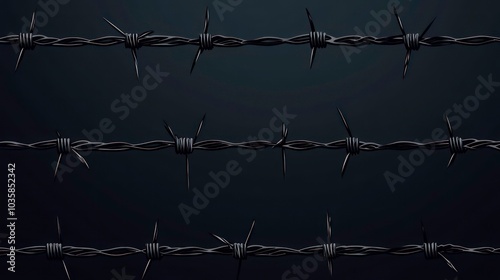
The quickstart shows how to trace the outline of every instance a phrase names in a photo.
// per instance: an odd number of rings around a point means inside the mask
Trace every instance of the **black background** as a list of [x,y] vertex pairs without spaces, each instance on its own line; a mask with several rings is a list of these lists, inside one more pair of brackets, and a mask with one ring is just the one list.
[[[221,244],[207,233],[214,232],[233,242],[243,242],[253,218],[257,220],[251,243],[295,247],[315,246],[317,237],[326,238],[325,211],[332,214],[334,243],[391,246],[422,243],[419,220],[423,220],[431,241],[475,247],[484,246],[500,247],[498,216],[498,153],[489,149],[461,154],[450,169],[446,167],[450,152],[438,150],[392,191],[383,175],[385,171],[397,173],[400,155],[408,160],[410,153],[390,151],[363,153],[351,159],[344,179],[339,174],[345,151],[318,150],[288,153],[288,175],[282,180],[280,150],[261,150],[251,163],[235,149],[216,152],[196,151],[191,157],[191,188],[201,189],[212,180],[208,173],[222,171],[229,160],[236,160],[243,170],[187,225],[178,208],[181,203],[192,206],[193,192],[185,188],[184,159],[172,150],[154,152],[93,153],[86,157],[91,169],[79,166],[61,182],[53,182],[51,163],[58,157],[54,150],[1,151],[2,174],[7,177],[7,163],[16,163],[17,193],[17,248],[57,242],[56,217],[60,218],[65,245],[104,248],[120,246],[142,247],[151,240],[155,220],[160,219],[159,241],[161,245],[215,247]],[[197,47],[141,48],[138,53],[140,74],[145,77],[147,65],[171,74],[122,121],[111,109],[111,103],[137,86],[130,50],[120,45],[112,47],[85,47],[73,48],[39,47],[27,53],[18,72],[13,72],[17,56],[12,46],[1,46],[0,87],[0,139],[27,143],[56,138],[55,130],[73,140],[86,138],[81,131],[96,129],[103,118],[109,118],[116,129],[104,136],[104,141],[141,142],[154,139],[170,139],[162,124],[166,119],[178,135],[192,136],[204,112],[208,115],[200,139],[244,141],[270,125],[274,108],[296,115],[289,125],[289,139],[307,139],[326,142],[347,137],[335,107],[342,109],[356,137],[366,141],[384,143],[399,140],[429,139],[434,128],[444,128],[443,113],[473,96],[480,76],[500,81],[497,44],[478,47],[454,46],[434,48],[423,47],[413,54],[407,78],[401,80],[405,50],[403,46],[366,46],[347,60],[339,46],[318,50],[314,68],[309,70],[309,45],[294,46],[219,48],[203,53],[192,75],[188,73]],[[205,7],[211,9],[210,33],[249,38],[268,36],[289,37],[310,32],[304,7],[310,9],[317,29],[336,36],[352,34],[376,19],[371,13],[387,9],[388,1],[243,1],[220,18],[212,1],[71,1],[66,4],[37,32],[54,37],[79,36],[89,38],[118,34],[101,18],[106,17],[126,32],[144,31],[195,38],[202,32]],[[421,32],[434,17],[438,17],[427,35],[463,37],[474,35],[499,35],[497,4],[487,1],[400,1],[401,17],[408,32]],[[340,257],[334,261],[334,279],[454,279],[457,275],[441,260],[426,261],[423,255],[403,256]],[[238,262],[227,255],[182,258],[166,257],[152,264],[148,279],[234,279]],[[120,258],[65,258],[73,279],[113,279],[113,269],[139,278],[147,261],[142,255]],[[498,116],[499,97],[494,93],[456,127],[456,134],[465,138],[500,139]],[[3,260],[0,279],[65,279],[62,265],[43,256],[17,255],[16,274],[9,273]],[[276,258],[250,258],[243,262],[241,279],[281,279],[284,272],[303,262],[304,256]],[[458,279],[499,279],[498,256],[446,255],[459,270]],[[35,1],[3,1],[0,19],[1,34],[20,33],[24,17],[30,18],[34,8],[44,11]],[[401,34],[393,16],[387,26],[380,28],[377,37]],[[325,261],[307,279],[329,279]],[[7,179],[2,194],[6,203]],[[275,132],[274,142],[281,136]]]

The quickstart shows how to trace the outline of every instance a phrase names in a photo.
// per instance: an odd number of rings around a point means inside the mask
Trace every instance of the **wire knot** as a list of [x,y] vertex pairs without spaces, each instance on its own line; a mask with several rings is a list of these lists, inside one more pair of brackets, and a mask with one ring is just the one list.
[[465,146],[463,144],[462,138],[458,137],[450,137],[449,140],[450,149],[452,153],[465,153],[467,150]]
[[60,154],[66,154],[70,152],[71,150],[71,143],[69,138],[63,138],[59,137],[57,140],[57,152]]
[[438,248],[437,243],[433,242],[431,243],[424,243],[423,245],[424,255],[426,259],[434,259],[439,257]]
[[128,48],[133,49],[137,49],[141,47],[140,42],[139,35],[136,33],[125,33],[125,47]]
[[193,142],[194,142],[193,138],[182,138],[176,137],[175,140],[175,145],[176,143],[175,150],[177,154],[183,154],[185,155],[190,154],[193,152]]
[[232,247],[233,251],[233,257],[240,260],[242,259],[246,259],[247,257],[247,250],[246,252],[247,247],[246,244],[242,243],[234,243]]
[[199,38],[200,42],[200,48],[203,50],[210,50],[214,47],[212,39],[212,35],[207,33],[202,33],[204,34],[200,34]]
[[360,153],[359,139],[355,137],[347,137],[346,140],[346,149],[349,154],[356,155]]
[[331,243],[327,244],[323,244],[323,254],[326,259],[332,259],[336,257],[337,256],[336,251],[336,244],[334,243]]
[[146,246],[146,257],[151,260],[158,260],[162,257],[159,246],[159,243],[147,243]]
[[53,260],[63,260],[64,258],[63,250],[62,245],[61,243],[47,243],[46,246],[46,250],[48,259]]
[[35,44],[33,40],[33,33],[29,32],[31,33],[20,33],[19,36],[19,46],[21,49],[25,49],[32,50],[35,48]]
[[420,40],[419,35],[418,33],[414,33],[412,34],[405,34],[403,37],[403,41],[405,46],[407,50],[418,50],[420,47]]
[[313,31],[309,33],[310,40],[310,44],[311,48],[326,48],[327,44],[326,39],[326,34],[325,32],[321,32]]

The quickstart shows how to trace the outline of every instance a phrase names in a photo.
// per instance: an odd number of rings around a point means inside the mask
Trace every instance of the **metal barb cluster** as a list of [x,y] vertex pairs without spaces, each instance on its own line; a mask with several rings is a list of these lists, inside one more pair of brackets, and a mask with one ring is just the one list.
[[416,51],[422,46],[428,46],[432,47],[454,45],[477,46],[500,42],[499,37],[481,35],[459,38],[447,36],[424,37],[435,19],[425,28],[422,34],[406,32],[400,17],[395,8],[394,11],[402,35],[382,37],[351,35],[335,37],[324,32],[317,31],[310,13],[306,8],[310,29],[308,34],[299,35],[289,38],[284,38],[268,36],[254,39],[245,39],[222,35],[212,35],[208,33],[210,14],[207,6],[205,13],[204,28],[198,38],[187,38],[178,36],[162,35],[151,35],[154,31],[147,31],[140,34],[134,33],[125,33],[108,19],[103,19],[122,36],[108,36],[92,39],[77,37],[56,38],[38,34],[34,34],[36,10],[32,17],[31,25],[28,33],[22,33],[18,35],[11,35],[0,37],[0,44],[17,44],[21,48],[15,69],[18,69],[26,50],[31,50],[38,46],[72,47],[87,46],[98,46],[105,47],[123,44],[132,51],[136,77],[139,78],[137,51],[140,47],[172,47],[186,45],[193,45],[198,47],[190,72],[192,73],[201,54],[206,50],[210,50],[216,47],[267,46],[274,46],[286,44],[298,45],[309,44],[311,48],[311,52],[309,65],[311,69],[316,55],[317,48],[325,48],[329,45],[338,46],[351,46],[356,47],[364,45],[405,45],[406,51],[402,78],[406,77],[412,51]]
[[240,276],[242,260],[246,259],[247,257],[247,251],[248,243],[252,234],[255,223],[255,220],[253,220],[252,224],[246,239],[244,243],[231,243],[224,238],[221,237],[215,234],[211,235],[223,243],[228,246],[229,249],[233,251],[233,257],[239,261],[238,264],[237,275],[236,279],[239,279]]
[[[459,245],[447,244],[441,244],[429,242],[422,223],[421,228],[424,241],[423,245],[406,245],[392,248],[377,246],[353,245],[340,245],[332,242],[331,218],[328,212],[326,221],[327,229],[327,243],[300,248],[292,248],[280,246],[250,245],[249,242],[254,229],[255,221],[253,221],[244,243],[232,243],[217,235],[212,234],[218,241],[222,242],[223,246],[208,248],[196,246],[179,247],[171,246],[160,246],[158,242],[158,220],[155,224],[152,243],[145,244],[145,249],[126,246],[104,249],[100,249],[85,247],[63,246],[60,231],[59,218],[57,223],[59,238],[59,243],[50,243],[43,246],[33,246],[22,248],[18,248],[14,251],[19,255],[33,255],[46,254],[49,259],[61,260],[67,277],[71,279],[63,257],[73,257],[78,258],[103,256],[108,257],[124,257],[141,254],[146,256],[148,261],[140,279],[144,279],[149,269],[152,260],[158,260],[165,256],[176,257],[189,257],[205,255],[222,255],[233,256],[238,262],[237,280],[240,275],[241,262],[248,257],[276,257],[295,256],[322,255],[327,262],[330,275],[333,275],[333,262],[335,258],[346,256],[362,257],[379,255],[406,256],[422,253],[427,260],[442,258],[453,271],[458,272],[454,265],[446,258],[444,254],[500,255],[500,248],[488,247],[479,247],[471,248]],[[7,256],[11,248],[0,247],[0,257]]]
[[47,258],[50,260],[59,260],[62,262],[64,270],[68,279],[70,280],[71,278],[65,262],[64,259],[65,254],[64,253],[64,248],[62,244],[62,240],[61,229],[59,220],[58,216],[56,220],[57,225],[58,237],[59,243],[47,243],[45,247],[46,249]]
[[258,140],[243,142],[231,142],[223,140],[206,140],[198,141],[205,119],[205,114],[200,122],[193,138],[181,137],[175,134],[169,125],[164,121],[164,126],[173,141],[155,140],[135,144],[124,142],[94,142],[87,140],[80,140],[71,142],[69,138],[62,138],[58,132],[58,139],[37,142],[29,144],[12,141],[0,141],[0,149],[12,149],[19,150],[28,149],[43,150],[55,148],[59,155],[54,175],[56,178],[62,156],[71,152],[89,169],[89,165],[79,152],[86,151],[121,152],[134,150],[139,151],[156,151],[170,148],[174,148],[176,153],[186,157],[186,183],[188,190],[190,186],[190,178],[189,155],[196,150],[215,151],[233,148],[257,150],[281,148],[282,166],[283,176],[286,177],[286,150],[299,151],[304,151],[316,149],[345,149],[347,153],[341,168],[341,175],[344,176],[349,161],[352,156],[357,155],[361,152],[369,152],[391,150],[433,149],[438,150],[449,149],[451,154],[448,167],[453,163],[457,155],[469,150],[488,149],[500,151],[500,140],[480,140],[473,138],[463,139],[454,135],[452,127],[448,118],[444,117],[449,133],[449,139],[427,142],[399,141],[383,144],[362,141],[354,137],[343,113],[338,109],[341,120],[348,134],[347,139],[323,143],[310,140],[288,140],[289,129],[283,123],[281,139],[276,142],[264,140]]

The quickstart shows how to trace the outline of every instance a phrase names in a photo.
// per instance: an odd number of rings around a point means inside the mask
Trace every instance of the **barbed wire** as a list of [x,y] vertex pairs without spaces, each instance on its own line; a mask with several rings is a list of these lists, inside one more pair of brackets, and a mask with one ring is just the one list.
[[190,188],[190,176],[189,157],[195,150],[216,151],[233,148],[257,150],[281,148],[282,168],[284,178],[287,172],[286,155],[286,150],[299,151],[305,151],[317,149],[328,149],[332,150],[345,149],[347,153],[342,164],[341,176],[344,176],[350,158],[363,152],[370,152],[392,150],[398,151],[419,149],[436,150],[450,149],[451,155],[448,163],[448,167],[452,165],[457,155],[462,154],[470,150],[489,149],[500,151],[500,140],[481,140],[473,138],[463,138],[454,136],[454,131],[447,116],[444,117],[449,135],[449,139],[426,142],[406,141],[397,141],[384,144],[360,141],[359,138],[354,137],[348,124],[341,110],[337,109],[343,124],[348,134],[347,138],[324,143],[308,140],[288,140],[288,129],[283,122],[282,126],[281,137],[279,141],[257,140],[242,142],[231,142],[223,140],[205,140],[197,141],[205,121],[205,115],[200,122],[194,137],[179,137],[165,121],[164,126],[172,140],[154,140],[140,143],[116,142],[95,142],[87,140],[80,140],[72,141],[68,138],[64,138],[57,132],[58,137],[54,139],[32,143],[23,143],[12,141],[0,141],[0,149],[8,149],[19,150],[28,149],[41,150],[56,149],[59,156],[55,167],[54,178],[56,178],[63,155],[73,154],[89,169],[88,163],[80,153],[96,151],[103,152],[148,151],[157,151],[174,147],[176,153],[186,157],[186,181],[187,189]]
[[34,33],[36,12],[33,13],[29,32],[0,37],[0,44],[16,44],[21,48],[15,68],[17,72],[26,50],[32,50],[37,46],[70,47],[92,46],[107,47],[123,44],[126,48],[131,49],[135,70],[136,77],[139,78],[137,50],[142,47],[173,47],[187,45],[199,46],[190,70],[191,74],[199,58],[204,51],[211,50],[215,47],[226,48],[248,46],[274,46],[286,44],[296,45],[309,44],[311,48],[310,61],[310,69],[312,67],[318,48],[325,48],[329,45],[336,46],[347,46],[358,47],[364,45],[404,45],[406,52],[403,70],[403,80],[406,76],[412,51],[418,51],[421,46],[434,47],[453,45],[478,46],[500,42],[500,37],[482,35],[457,38],[445,36],[424,37],[434,22],[434,18],[421,34],[415,33],[407,33],[394,6],[394,11],[401,34],[392,36],[382,37],[351,35],[336,37],[323,32],[317,31],[310,12],[306,9],[311,32],[287,38],[269,36],[252,39],[244,39],[236,37],[221,35],[212,35],[208,32],[210,17],[208,6],[205,13],[204,28],[198,38],[188,38],[179,36],[163,35],[151,35],[154,31],[148,31],[141,33],[126,33],[106,18],[103,19],[122,36],[105,36],[91,39],[79,37],[72,37],[58,38]]
[[[37,255],[46,254],[49,260],[61,260],[67,277],[71,279],[65,261],[65,257],[73,257],[77,258],[102,256],[107,257],[125,257],[135,255],[146,255],[147,261],[141,279],[144,279],[151,266],[151,262],[166,256],[173,257],[192,257],[206,255],[231,255],[238,261],[237,278],[239,278],[242,261],[250,257],[276,257],[317,255],[327,260],[329,273],[333,274],[332,268],[334,259],[344,256],[361,257],[381,255],[406,256],[423,253],[426,260],[441,258],[451,269],[458,273],[458,271],[451,261],[444,256],[448,254],[500,255],[500,248],[488,247],[468,247],[451,244],[439,244],[435,242],[429,242],[423,223],[420,225],[423,237],[423,244],[418,245],[405,245],[397,247],[368,246],[362,245],[343,245],[336,243],[332,243],[332,232],[331,217],[327,211],[327,243],[300,248],[294,248],[279,246],[253,245],[249,243],[255,224],[254,219],[244,242],[240,243],[229,242],[224,238],[214,234],[210,234],[223,244],[222,246],[207,248],[196,246],[186,246],[182,247],[159,245],[158,240],[158,219],[155,223],[152,242],[145,244],[145,248],[139,248],[123,246],[105,249],[100,249],[85,247],[63,246],[59,218],[57,218],[58,243],[50,243],[40,246],[33,246],[14,249],[15,254],[24,255]],[[10,247],[0,247],[0,257],[13,253]]]

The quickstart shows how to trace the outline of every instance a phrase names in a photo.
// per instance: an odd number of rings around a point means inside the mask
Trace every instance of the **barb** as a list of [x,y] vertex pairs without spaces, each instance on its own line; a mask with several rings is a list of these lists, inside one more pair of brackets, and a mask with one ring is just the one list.
[[286,150],[284,147],[286,144],[286,140],[288,136],[288,129],[284,123],[282,123],[282,137],[273,147],[272,145],[273,150],[275,147],[281,147],[282,153],[282,162],[283,178],[287,177],[286,176]]
[[223,35],[212,35],[208,33],[210,15],[207,7],[205,17],[203,33],[197,38],[188,38],[179,36],[163,35],[151,35],[154,31],[148,31],[141,34],[128,34],[109,21],[105,19],[121,36],[106,36],[92,39],[77,37],[67,37],[59,38],[33,33],[35,25],[35,13],[33,13],[29,32],[16,35],[9,35],[0,37],[0,44],[19,44],[21,50],[16,65],[17,70],[26,50],[30,50],[38,46],[70,47],[93,46],[107,47],[122,44],[131,49],[135,67],[136,77],[139,77],[137,62],[137,49],[141,47],[171,47],[191,45],[199,47],[191,67],[191,74],[202,52],[216,47],[229,48],[248,46],[264,46],[268,47],[288,44],[295,45],[309,44],[311,48],[310,63],[310,68],[312,67],[318,48],[324,48],[329,45],[336,46],[351,46],[356,47],[364,45],[405,45],[406,53],[403,71],[403,80],[406,76],[412,51],[418,50],[421,46],[434,47],[453,45],[478,46],[500,42],[500,37],[482,35],[458,38],[447,36],[424,37],[433,23],[435,19],[425,28],[421,35],[406,33],[401,19],[395,10],[395,15],[402,34],[398,35],[382,37],[351,35],[337,37],[316,30],[311,14],[307,8],[306,12],[311,31],[307,34],[302,34],[287,38],[268,36],[251,39],[245,39]]
[[439,257],[440,257],[446,262],[449,267],[453,269],[456,273],[458,273],[457,269],[455,267],[442,253],[439,249],[437,243],[433,242],[434,243],[428,243],[428,240],[422,220],[421,222],[421,228],[424,242],[423,247],[424,251],[424,255],[426,259],[435,259]]
[[59,132],[56,132],[58,137],[56,140],[56,148],[59,155],[54,173],[54,180],[55,180],[57,173],[59,169],[60,163],[63,155],[68,154],[71,152],[73,152],[81,163],[83,163],[89,170],[89,166],[85,159],[73,148],[71,142],[69,138],[62,138]]
[[149,31],[141,33],[140,35],[136,33],[125,33],[119,28],[111,22],[105,18],[103,18],[107,23],[122,35],[124,36],[125,40],[125,47],[131,49],[132,54],[134,62],[136,77],[138,80],[139,78],[138,62],[137,55],[137,51],[141,46],[141,40],[145,38],[147,36],[153,33],[153,31]]
[[[293,248],[280,246],[248,245],[256,221],[254,219],[246,239],[245,243],[231,243],[222,237],[212,234],[218,241],[223,243],[222,246],[207,248],[196,246],[177,247],[173,246],[161,246],[157,243],[158,233],[158,221],[156,222],[153,237],[153,242],[146,245],[146,249],[123,246],[105,249],[99,249],[86,247],[66,246],[61,245],[62,241],[56,244],[49,244],[41,246],[32,246],[15,249],[16,255],[36,255],[47,254],[49,258],[62,259],[66,257],[79,258],[100,257],[124,257],[136,255],[145,255],[148,261],[142,277],[143,279],[152,259],[159,259],[165,256],[176,257],[192,257],[206,255],[221,255],[232,256],[240,262],[247,257],[270,257],[303,256],[322,254],[328,261],[329,271],[332,275],[332,263],[334,258],[343,257],[364,257],[380,255],[407,256],[418,254],[423,254],[426,259],[442,258],[452,270],[457,271],[456,267],[444,256],[448,254],[500,255],[500,248],[488,247],[466,247],[461,245],[429,243],[422,224],[422,230],[424,245],[404,245],[397,247],[390,247],[358,245],[339,245],[331,242],[331,217],[327,212],[327,224],[328,244],[322,244],[299,248]],[[7,257],[10,252],[10,247],[0,247],[0,257]],[[68,278],[69,274],[63,260],[65,272]],[[58,230],[60,230],[58,222]]]
[[209,50],[213,49],[214,45],[212,40],[212,36],[208,33],[208,31],[210,16],[208,6],[206,9],[205,15],[205,19],[203,33],[199,35],[199,47],[196,54],[191,67],[190,73],[191,75],[197,62],[200,56],[203,52],[205,50]]
[[193,153],[195,144],[198,137],[201,131],[206,115],[206,113],[200,122],[196,133],[194,138],[179,138],[173,131],[168,124],[164,120],[165,127],[170,136],[173,138],[175,145],[175,150],[177,154],[182,154],[186,156],[186,181],[188,191],[190,186],[190,176],[189,159],[188,155]]
[[64,270],[68,279],[71,280],[66,264],[64,260],[64,251],[62,243],[61,227],[60,226],[59,217],[57,217],[56,222],[57,222],[57,226],[58,236],[59,243],[47,243],[45,247],[46,252],[48,260],[59,260],[62,262]]
[[158,242],[158,226],[159,220],[157,220],[155,224],[155,226],[153,234],[152,243],[146,244],[146,248],[145,253],[148,260],[148,261],[145,267],[142,275],[141,280],[143,280],[150,266],[152,260],[160,260],[162,257],[160,250],[160,246]]
[[244,243],[231,243],[224,238],[221,237],[215,234],[210,234],[215,238],[223,243],[228,246],[229,249],[233,251],[233,257],[237,259],[238,261],[238,266],[236,279],[238,280],[240,276],[242,260],[246,259],[247,257],[247,253],[248,243],[252,234],[255,223],[255,220],[253,220],[252,224],[246,239]]
[[450,167],[452,163],[453,163],[455,159],[457,154],[461,153],[465,153],[468,149],[464,146],[462,138],[458,137],[454,137],[454,133],[448,117],[446,116],[445,115],[445,120],[446,122],[449,135],[449,143],[451,155],[450,159],[448,163],[448,167]]
[[322,32],[317,32],[314,25],[312,17],[308,9],[306,9],[306,11],[308,18],[311,30],[309,34],[310,45],[311,49],[310,64],[310,69],[312,69],[317,49],[318,48],[326,48],[327,44],[326,37],[326,33]]
[[89,169],[87,162],[79,153],[92,151],[109,152],[142,151],[156,151],[174,148],[176,153],[186,157],[186,183],[188,190],[190,187],[190,174],[189,157],[195,150],[216,151],[235,148],[253,150],[260,150],[279,147],[282,149],[281,157],[284,177],[287,171],[286,158],[286,150],[299,151],[305,151],[317,149],[324,149],[333,150],[344,149],[348,152],[341,167],[341,176],[344,175],[349,159],[354,155],[364,152],[387,151],[385,150],[401,151],[419,149],[441,150],[450,149],[451,155],[448,166],[452,164],[457,154],[464,153],[469,150],[490,149],[500,152],[500,140],[481,140],[473,138],[465,138],[455,137],[448,118],[444,117],[450,136],[449,140],[441,140],[426,142],[404,141],[397,141],[383,144],[362,141],[354,137],[348,124],[341,110],[337,109],[342,122],[348,134],[346,139],[323,143],[311,140],[288,140],[289,129],[282,123],[282,138],[277,142],[258,140],[243,142],[231,142],[224,140],[206,140],[198,141],[205,119],[206,115],[201,119],[194,138],[178,137],[168,124],[164,122],[165,128],[173,141],[155,140],[140,143],[116,142],[95,142],[87,140],[79,140],[70,142],[69,138],[62,138],[58,132],[58,139],[29,143],[23,143],[12,141],[0,141],[0,149],[19,150],[31,149],[38,150],[56,149],[59,155],[55,172],[56,176],[59,167],[62,155],[73,152],[82,163]]
[[341,175],[344,176],[345,170],[347,166],[347,164],[351,156],[351,155],[355,155],[359,154],[360,150],[360,144],[359,139],[352,136],[352,133],[345,118],[340,109],[337,108],[338,112],[345,127],[347,131],[349,136],[346,140],[346,146],[347,154],[344,160],[341,171]]
[[403,39],[404,44],[406,49],[406,54],[404,64],[403,75],[403,79],[405,79],[408,68],[410,60],[412,50],[419,51],[421,41],[434,22],[436,18],[433,19],[424,30],[420,36],[418,33],[412,34],[408,34],[406,33],[401,19],[398,14],[395,6],[393,6],[394,12],[397,19],[399,27],[402,33]]
[[36,10],[34,11],[32,15],[29,32],[27,33],[20,33],[18,37],[18,43],[20,48],[20,52],[16,63],[15,70],[16,71],[17,71],[24,56],[25,52],[25,50],[33,50],[36,46],[34,41],[33,38],[33,34],[35,26],[36,18]]
[[337,257],[336,248],[336,244],[331,242],[332,237],[332,233],[331,218],[328,212],[327,213],[326,223],[327,227],[327,241],[328,243],[323,245],[323,252],[324,258],[327,260],[328,268],[331,278],[333,275],[333,259]]

